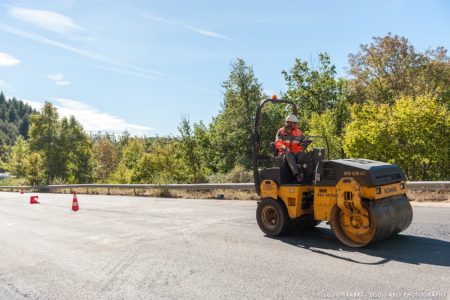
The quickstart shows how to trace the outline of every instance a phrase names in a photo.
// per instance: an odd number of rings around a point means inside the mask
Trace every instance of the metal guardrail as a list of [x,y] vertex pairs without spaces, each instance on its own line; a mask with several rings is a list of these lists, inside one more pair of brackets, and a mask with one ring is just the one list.
[[[19,191],[20,189],[46,192],[50,192],[55,189],[76,189],[85,188],[87,193],[92,189],[98,188],[107,189],[109,194],[109,189],[133,189],[135,194],[137,189],[147,190],[148,189],[173,190],[254,190],[254,183],[229,183],[213,184],[210,183],[206,184],[76,184],[54,185],[32,186],[0,186],[0,190],[9,190],[13,191],[15,190]],[[450,181],[409,181],[407,184],[407,189],[412,190],[450,190]]]
[[407,189],[412,190],[450,190],[450,181],[409,181],[411,182],[406,182],[406,185]]

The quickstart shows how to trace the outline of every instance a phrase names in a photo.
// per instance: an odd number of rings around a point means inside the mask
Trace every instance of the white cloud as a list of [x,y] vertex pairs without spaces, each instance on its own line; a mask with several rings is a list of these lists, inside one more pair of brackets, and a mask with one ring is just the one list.
[[57,73],[53,74],[47,75],[47,78],[53,81],[56,85],[63,86],[69,85],[71,83],[68,81],[64,80],[63,74],[59,73]]
[[43,10],[39,10],[29,9],[11,6],[8,11],[10,16],[11,16],[22,21],[30,23],[45,29],[51,31],[61,34],[71,32],[82,30],[83,28],[78,25],[68,17],[61,14],[49,11]]
[[73,41],[89,42],[93,42],[98,40],[97,38],[89,36],[70,35],[69,38]]
[[55,81],[55,84],[61,86],[65,86],[70,85],[70,82],[68,81]]
[[[66,117],[74,116],[83,126],[85,131],[90,132],[104,131],[112,133],[120,133],[127,131],[134,135],[143,136],[154,130],[153,128],[141,125],[129,123],[125,120],[107,113],[100,112],[94,107],[77,100],[62,98],[51,98],[58,103],[53,105],[58,109],[59,116]],[[43,107],[43,103],[38,102],[25,99],[21,99],[38,111]]]
[[156,21],[172,25],[203,35],[208,37],[217,38],[229,41],[233,40],[231,38],[225,35],[209,30],[194,27],[182,24],[181,23],[162,18],[146,14],[142,14],[143,17]]
[[26,99],[21,98],[20,100],[21,100],[29,105],[34,109],[39,110],[42,108],[43,104],[44,103],[39,102]]
[[15,58],[12,56],[6,53],[0,52],[0,66],[4,66],[8,67],[10,66],[14,66],[22,62],[19,59]]
[[52,75],[49,75],[46,77],[54,81],[59,81],[63,80],[63,74],[59,73],[56,73]]
[[37,42],[58,48],[64,49],[64,50],[75,53],[81,56],[108,64],[120,67],[137,72],[142,73],[148,73],[160,76],[169,77],[169,75],[153,70],[144,68],[137,66],[131,65],[112,58],[106,57],[100,54],[86,50],[74,47],[48,38],[40,35],[20,30],[0,23],[0,30]]
[[146,126],[129,123],[118,117],[105,113],[101,113],[95,108],[89,105],[76,100],[61,98],[53,98],[61,105],[56,105],[61,116],[65,116],[68,117],[72,115],[83,125],[86,131],[97,131],[122,132],[126,130],[132,134],[143,135],[154,129]]

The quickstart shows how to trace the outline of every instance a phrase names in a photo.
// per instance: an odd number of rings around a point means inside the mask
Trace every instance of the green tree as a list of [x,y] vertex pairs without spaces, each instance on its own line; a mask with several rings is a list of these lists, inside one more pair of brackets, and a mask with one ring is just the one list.
[[212,127],[212,144],[214,148],[216,164],[218,171],[227,172],[232,169],[236,165],[241,165],[247,168],[251,168],[251,155],[252,151],[251,142],[251,137],[254,124],[254,118],[257,105],[262,100],[263,96],[262,87],[255,76],[253,68],[245,63],[243,59],[237,59],[231,66],[231,71],[228,78],[221,86],[225,89],[222,107],[217,117],[213,120]]
[[172,140],[164,140],[160,139],[155,141],[149,153],[145,153],[139,160],[135,167],[131,178],[132,182],[149,183],[156,183],[160,184],[169,183],[180,183],[187,182],[189,178],[188,166],[181,156],[179,150],[179,142]]
[[[336,159],[342,157],[342,150],[341,139],[337,132],[337,125],[335,119],[334,111],[330,110],[327,110],[321,114],[315,113],[312,114],[309,124],[309,130],[304,134],[311,136],[322,136],[327,138],[328,142],[329,149],[330,155],[330,159]],[[322,139],[314,139],[311,147],[321,147],[326,148],[326,142]]]
[[416,97],[423,94],[427,94],[436,99],[442,104],[450,105],[450,58],[447,54],[447,50],[441,47],[423,52],[418,52],[409,42],[407,38],[389,34],[383,37],[374,37],[372,43],[360,46],[360,52],[349,55],[349,62],[350,66],[349,73],[352,77],[350,83],[351,99],[353,103],[363,103],[370,100],[379,103],[393,104],[398,97],[407,96]]
[[[180,153],[181,157],[185,162],[187,166],[188,176],[189,174],[188,183],[194,183],[205,182],[207,178],[208,172],[205,161],[205,157],[202,156],[203,152],[202,146],[200,144],[199,138],[203,137],[196,138],[192,127],[189,120],[186,116],[183,116],[180,125],[178,126],[178,130],[180,134],[179,145],[178,149]],[[197,127],[198,134],[201,134],[199,129],[201,128]]]
[[288,71],[283,71],[282,74],[284,75],[288,89],[286,93],[285,97],[293,101],[298,105],[300,122],[303,130],[307,131],[310,117],[314,113],[321,113],[328,109],[333,109],[338,106],[340,102],[346,99],[346,84],[345,79],[336,79],[336,68],[331,62],[330,56],[326,53],[319,53],[319,65],[317,68],[311,67],[307,62],[300,59],[296,59],[293,67]]
[[134,173],[137,167],[139,160],[143,157],[146,152],[145,141],[141,138],[132,138],[127,135],[120,137],[123,144],[119,143],[118,147],[121,151],[117,167],[111,176],[111,180],[118,183],[132,183],[136,177]]
[[15,145],[11,149],[9,156],[5,165],[8,172],[18,177],[25,177],[25,159],[30,155],[30,151],[28,143],[24,139],[23,137],[19,136],[16,141]]
[[24,162],[25,177],[28,184],[34,186],[46,183],[47,176],[45,172],[45,164],[44,159],[40,153],[34,152],[27,157]]
[[67,181],[71,183],[82,183],[90,181],[92,177],[93,168],[92,151],[92,143],[81,126],[74,117],[59,119],[57,109],[50,103],[46,102],[40,112],[31,116],[31,124],[29,134],[29,142],[31,151],[40,153],[45,165],[46,182],[50,183],[57,178],[63,181]]
[[80,123],[72,116],[68,119],[64,117],[60,122],[60,131],[59,138],[56,139],[56,142],[62,150],[64,156],[65,172],[62,177],[70,183],[87,183],[93,178],[93,161],[92,142],[84,131]]
[[343,141],[346,155],[350,157],[361,157],[398,164],[402,167],[410,180],[447,180],[450,175],[450,141],[448,137],[450,133],[450,115],[446,106],[430,96],[419,96],[415,98],[409,97],[403,97],[397,100],[393,105],[368,103],[361,105],[355,105],[352,109],[352,121],[346,128]]
[[57,110],[50,102],[46,102],[42,108],[40,113],[32,115],[29,136],[30,149],[34,152],[40,152],[44,161],[47,177],[47,182],[51,182],[56,177],[61,178],[65,178],[66,169],[64,153],[65,152],[60,142],[59,144],[60,132],[60,124],[58,120],[58,115]]
[[125,165],[127,168],[132,170],[136,165],[139,160],[145,152],[145,144],[143,140],[139,138],[130,138],[127,143],[123,148],[122,156],[122,160]]
[[107,179],[117,166],[119,161],[119,155],[116,146],[112,143],[110,139],[106,137],[101,137],[94,145],[93,150],[96,161],[96,166],[95,170],[96,176],[94,176],[102,182],[106,182]]
[[212,142],[212,136],[211,132],[202,121],[193,124],[193,135],[196,142],[197,149],[198,155],[206,169],[206,172],[209,173],[217,171],[217,167],[215,164],[214,154],[216,154],[211,150],[213,149]]
[[29,115],[35,112],[30,106],[21,101],[14,98],[7,100],[2,92],[0,92],[0,140],[7,145],[13,145],[17,137],[20,135],[26,139],[27,139],[28,135],[27,135],[29,124]]

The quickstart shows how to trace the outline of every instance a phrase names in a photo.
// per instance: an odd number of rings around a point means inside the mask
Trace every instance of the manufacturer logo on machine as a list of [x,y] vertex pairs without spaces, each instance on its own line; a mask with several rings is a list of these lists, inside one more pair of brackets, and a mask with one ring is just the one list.
[[344,174],[344,176],[363,176],[367,175],[367,172],[365,171],[345,171]]
[[397,188],[395,187],[387,187],[389,188],[384,188],[384,192],[386,193],[390,193],[398,191],[397,190]]

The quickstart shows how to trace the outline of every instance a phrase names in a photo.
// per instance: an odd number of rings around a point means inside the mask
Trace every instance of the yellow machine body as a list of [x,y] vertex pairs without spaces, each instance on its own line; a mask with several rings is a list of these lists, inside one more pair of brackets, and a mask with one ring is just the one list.
[[[361,208],[361,198],[367,199],[374,201],[398,195],[402,195],[406,193],[405,182],[395,183],[377,187],[366,187],[360,186],[351,176],[346,178],[342,178],[336,186],[318,186],[314,187],[314,218],[317,220],[326,221],[330,220],[333,207],[337,204],[340,209],[346,210],[345,202],[352,202],[357,207]],[[344,201],[347,194],[347,198],[351,195],[353,199]]]
[[[322,221],[329,221],[333,207],[337,205],[341,209],[345,211],[349,214],[353,209],[363,212],[366,210],[362,207],[361,200],[363,198],[374,201],[398,195],[402,195],[406,193],[405,182],[386,185],[378,187],[362,187],[351,177],[347,177],[341,179],[336,186],[291,185],[285,185],[279,186],[272,180],[263,180],[261,184],[261,198],[265,198],[280,199],[284,204],[291,219],[297,218],[309,214],[313,214],[315,220]],[[306,208],[302,208],[305,198],[310,192],[314,192],[313,206]],[[367,216],[367,211],[364,215]]]
[[289,218],[293,219],[309,214],[313,214],[313,207],[302,208],[302,202],[303,204],[308,193],[313,191],[314,187],[310,185],[283,185],[278,187],[274,181],[270,180],[264,180],[261,184],[261,197],[264,198],[280,199],[284,204],[287,209],[288,214]]

